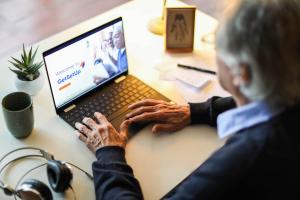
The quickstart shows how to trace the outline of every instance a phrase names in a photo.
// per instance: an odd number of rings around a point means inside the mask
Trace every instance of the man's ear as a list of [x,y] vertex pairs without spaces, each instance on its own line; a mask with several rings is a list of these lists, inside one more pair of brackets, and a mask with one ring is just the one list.
[[251,73],[248,65],[244,64],[240,64],[239,67],[239,73],[233,74],[233,84],[238,87],[240,86],[244,86],[249,84],[251,80]]

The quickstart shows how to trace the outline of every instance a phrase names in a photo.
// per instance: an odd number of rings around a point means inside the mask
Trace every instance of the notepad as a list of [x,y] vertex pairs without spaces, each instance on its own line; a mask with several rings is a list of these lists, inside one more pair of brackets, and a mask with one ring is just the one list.
[[212,79],[212,75],[207,74],[193,70],[186,69],[182,68],[177,68],[175,71],[174,75],[176,79],[181,81],[194,87],[199,88],[205,85],[209,81]]

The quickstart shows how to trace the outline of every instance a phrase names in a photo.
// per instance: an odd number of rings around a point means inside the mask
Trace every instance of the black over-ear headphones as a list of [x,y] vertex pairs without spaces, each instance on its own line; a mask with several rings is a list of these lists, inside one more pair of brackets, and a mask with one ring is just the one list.
[[72,189],[74,195],[74,199],[76,199],[75,194],[71,185],[73,177],[71,166],[72,166],[85,173],[92,181],[94,177],[87,172],[73,164],[72,163],[55,160],[53,155],[41,149],[33,147],[22,147],[24,148],[19,148],[12,151],[3,156],[0,160],[0,163],[8,156],[13,153],[18,151],[27,150],[37,150],[41,154],[32,154],[20,156],[6,163],[0,170],[0,175],[6,167],[15,161],[30,157],[38,157],[43,158],[47,160],[47,162],[39,165],[31,169],[24,174],[19,180],[16,185],[14,189],[0,180],[0,187],[6,195],[12,196],[13,195],[16,200],[18,196],[21,200],[53,200],[52,194],[48,186],[44,183],[35,179],[30,179],[26,180],[20,185],[21,180],[28,174],[34,170],[43,166],[47,165],[47,173],[48,181],[52,189],[56,192],[65,192],[68,188]]

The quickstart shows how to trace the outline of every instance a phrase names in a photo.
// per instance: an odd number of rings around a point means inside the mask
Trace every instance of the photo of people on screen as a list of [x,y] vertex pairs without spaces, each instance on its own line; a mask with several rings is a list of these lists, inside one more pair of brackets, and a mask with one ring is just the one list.
[[[125,43],[123,30],[122,25],[121,23],[117,23],[111,27],[109,27],[103,30],[100,35],[100,49],[95,48],[96,52],[95,54],[96,56],[94,65],[96,66],[99,65],[99,67],[104,67],[107,72],[109,75],[109,77],[111,77],[118,73],[125,71],[128,67],[125,47]],[[93,80],[96,85],[100,83],[106,79],[106,77],[97,76],[93,76]]]

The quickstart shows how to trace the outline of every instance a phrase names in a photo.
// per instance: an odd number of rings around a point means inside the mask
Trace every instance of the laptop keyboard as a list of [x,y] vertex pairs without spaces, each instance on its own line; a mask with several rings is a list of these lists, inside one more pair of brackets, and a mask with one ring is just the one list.
[[131,76],[127,76],[124,80],[117,84],[113,84],[108,90],[99,93],[91,98],[84,104],[79,104],[73,109],[68,112],[63,114],[62,116],[70,125],[74,126],[76,122],[80,122],[85,116],[93,118],[96,111],[100,112],[106,116],[108,120],[112,120],[128,110],[128,105],[129,105],[140,100],[151,98],[155,98],[158,93],[153,89],[141,81]]

